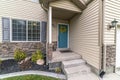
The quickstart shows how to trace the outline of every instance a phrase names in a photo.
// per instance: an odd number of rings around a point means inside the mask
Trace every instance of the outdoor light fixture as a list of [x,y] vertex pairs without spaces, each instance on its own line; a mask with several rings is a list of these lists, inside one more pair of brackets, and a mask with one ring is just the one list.
[[36,27],[37,25],[37,23],[35,22],[33,22],[33,26]]
[[115,18],[114,21],[111,22],[112,25],[109,25],[109,27],[110,29],[116,27],[116,25],[118,22],[118,20],[117,22]]

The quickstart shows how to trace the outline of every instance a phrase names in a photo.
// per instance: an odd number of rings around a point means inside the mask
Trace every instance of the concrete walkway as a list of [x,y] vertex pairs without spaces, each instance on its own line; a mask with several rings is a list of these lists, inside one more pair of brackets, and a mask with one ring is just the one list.
[[115,73],[111,73],[113,74],[108,74],[103,77],[104,78],[100,80],[120,80],[120,75],[119,75]]
[[11,77],[17,76],[28,75],[32,75],[30,74],[36,75],[49,76],[49,77],[60,78],[62,80],[66,80],[66,79],[65,75],[53,73],[49,72],[39,71],[20,71],[22,72],[17,72],[6,74],[0,75],[0,79]]

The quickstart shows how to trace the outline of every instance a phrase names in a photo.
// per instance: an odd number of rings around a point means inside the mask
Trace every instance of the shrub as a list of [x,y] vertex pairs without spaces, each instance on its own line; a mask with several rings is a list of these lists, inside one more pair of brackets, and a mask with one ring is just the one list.
[[58,67],[56,68],[55,69],[56,74],[57,73],[61,73],[61,69]]
[[26,56],[27,56],[25,52],[19,49],[16,49],[14,53],[14,58],[15,60],[20,61],[26,58]]
[[39,50],[38,50],[34,53],[33,53],[31,58],[32,62],[35,62],[36,64],[37,60],[42,59],[43,59],[43,56],[41,51]]
[[2,60],[0,58],[0,70],[1,72],[2,64]]
[[2,60],[0,58],[0,66],[2,64]]

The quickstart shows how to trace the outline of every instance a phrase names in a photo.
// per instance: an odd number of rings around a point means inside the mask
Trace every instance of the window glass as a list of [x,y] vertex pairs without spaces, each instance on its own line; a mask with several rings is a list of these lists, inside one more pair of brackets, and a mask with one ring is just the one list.
[[22,20],[18,20],[14,19],[12,21],[12,40],[15,41],[26,41],[26,21]]
[[28,21],[28,41],[40,41],[40,22],[30,21]]
[[33,2],[39,3],[39,0],[30,0]]
[[10,41],[10,22],[9,18],[2,18],[2,30],[3,34],[2,32],[3,39],[3,43],[4,42]]

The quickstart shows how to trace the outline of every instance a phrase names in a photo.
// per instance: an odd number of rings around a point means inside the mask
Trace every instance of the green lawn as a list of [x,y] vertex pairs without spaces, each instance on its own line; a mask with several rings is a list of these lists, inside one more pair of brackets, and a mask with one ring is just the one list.
[[43,76],[35,75],[27,75],[25,76],[19,76],[8,78],[2,79],[5,80],[61,80],[59,79],[58,79],[50,77]]

